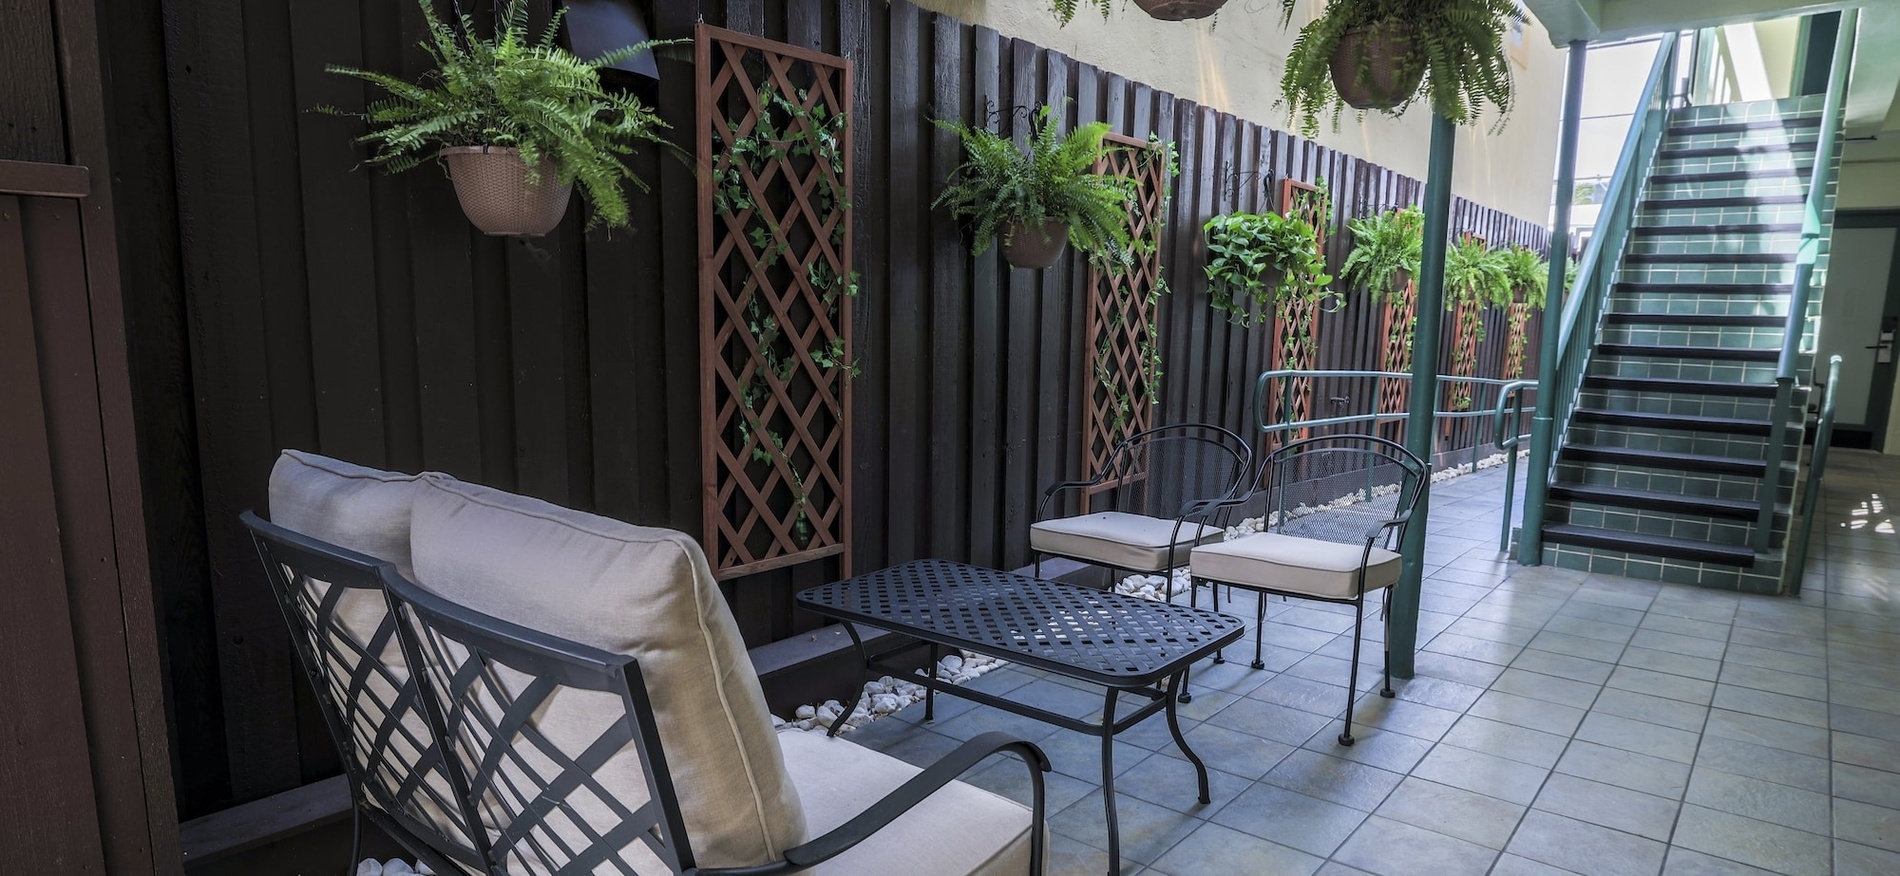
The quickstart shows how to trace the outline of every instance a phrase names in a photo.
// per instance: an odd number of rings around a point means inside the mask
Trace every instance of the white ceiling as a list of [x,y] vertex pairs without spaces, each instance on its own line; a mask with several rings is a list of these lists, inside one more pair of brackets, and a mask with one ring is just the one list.
[[1670,31],[1844,9],[1860,9],[1858,49],[1846,101],[1847,135],[1857,137],[1892,131],[1879,144],[1861,143],[1852,149],[1850,160],[1864,160],[1858,154],[1892,151],[1900,159],[1900,52],[1892,48],[1900,45],[1900,0],[1824,0],[1820,2],[1793,2],[1786,0],[1551,0],[1523,0],[1550,33],[1553,44],[1561,46],[1573,40],[1609,40]]

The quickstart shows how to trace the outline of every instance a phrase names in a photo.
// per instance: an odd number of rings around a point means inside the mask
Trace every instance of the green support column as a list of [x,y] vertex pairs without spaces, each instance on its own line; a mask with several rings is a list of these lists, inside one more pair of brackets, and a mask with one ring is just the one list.
[[[1560,339],[1572,206],[1587,44],[1580,40],[1570,43],[1569,64],[1560,133],[1554,221],[1550,241],[1550,269],[1548,291],[1540,329],[1539,387],[1557,386],[1561,346]],[[1548,499],[1552,453],[1556,437],[1555,408],[1558,402],[1555,393],[1538,392],[1533,418],[1523,517],[1519,538],[1518,562],[1523,565],[1540,565],[1542,560],[1541,521]]]
[[[1422,258],[1418,284],[1406,448],[1429,463],[1432,455],[1441,325],[1444,308],[1444,269],[1450,231],[1451,182],[1456,131],[1452,122],[1434,113],[1431,132],[1428,176],[1424,204],[1425,222]],[[1392,675],[1402,678],[1413,677],[1429,498],[1429,489],[1416,506],[1402,545],[1402,574],[1390,597],[1389,645]]]

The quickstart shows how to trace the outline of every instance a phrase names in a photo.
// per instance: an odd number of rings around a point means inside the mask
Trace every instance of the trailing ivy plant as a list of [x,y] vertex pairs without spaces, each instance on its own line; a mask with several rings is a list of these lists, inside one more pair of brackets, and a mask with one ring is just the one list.
[[[768,84],[759,89],[752,130],[744,133],[738,120],[729,121],[724,135],[714,135],[722,157],[713,170],[715,214],[727,216],[752,212],[755,222],[745,233],[764,270],[779,265],[790,245],[783,230],[772,222],[770,210],[761,210],[745,180],[763,178],[770,167],[783,161],[794,161],[800,168],[824,165],[835,172],[817,173],[809,207],[816,218],[852,208],[840,169],[845,161],[841,145],[847,124],[846,114],[829,112],[821,101],[807,108],[811,96],[806,90],[787,96]],[[812,537],[806,472],[786,449],[786,440],[764,417],[765,406],[772,395],[768,375],[782,385],[793,379],[798,369],[797,358],[780,353],[779,344],[786,334],[762,294],[754,294],[746,301],[743,324],[757,351],[758,365],[737,392],[743,413],[736,425],[741,445],[753,444],[750,459],[767,467],[782,462],[794,497],[794,536],[804,545]],[[835,326],[841,313],[841,299],[859,295],[859,274],[840,275],[822,255],[804,267],[803,281],[817,294],[820,308]],[[857,362],[847,358],[842,334],[806,352],[820,370],[841,369],[847,381],[862,373]],[[828,241],[834,250],[844,246],[846,222],[832,224]]]
[[[1096,378],[1108,395],[1111,414],[1110,433],[1119,436],[1133,413],[1136,401],[1135,394],[1121,386],[1114,368],[1114,330],[1120,328],[1134,301],[1117,301],[1096,351]],[[1150,405],[1158,403],[1163,367],[1160,347],[1151,328],[1142,334],[1136,352],[1141,383],[1140,391]],[[1157,134],[1150,134],[1146,161],[1165,161],[1159,202],[1165,205],[1169,200],[1173,179],[1179,175],[1178,149],[1174,142],[1161,140]],[[1135,236],[1130,228],[1130,264],[1113,263],[1103,267],[1108,273],[1116,274],[1133,269],[1134,265],[1158,249],[1162,217],[1154,217],[1145,236]],[[1152,309],[1170,290],[1164,271],[1156,270],[1145,304]]]
[[1288,298],[1320,298],[1333,278],[1327,272],[1314,227],[1302,218],[1271,213],[1231,213],[1213,217],[1203,225],[1209,259],[1205,268],[1212,307],[1227,313],[1231,322],[1245,326],[1257,325],[1273,312],[1274,305]]
[[1421,209],[1414,205],[1349,220],[1347,224],[1354,238],[1354,246],[1341,267],[1340,273],[1350,288],[1366,288],[1375,303],[1386,294],[1403,294],[1399,279],[1402,274],[1415,276],[1419,272],[1422,256],[1424,217]]
[[389,93],[360,113],[348,113],[331,106],[316,107],[319,112],[358,117],[371,126],[357,141],[375,147],[369,162],[393,173],[413,168],[447,146],[511,147],[519,150],[533,182],[542,157],[551,158],[560,182],[576,184],[593,209],[593,220],[615,228],[627,226],[629,209],[622,183],[630,183],[643,193],[648,187],[624,161],[643,143],[665,143],[660,132],[668,126],[635,96],[602,88],[598,70],[665,43],[647,41],[585,61],[554,42],[567,10],[559,8],[538,38],[530,34],[527,0],[511,0],[499,16],[493,36],[479,37],[469,15],[457,14],[459,30],[437,16],[430,0],[419,0],[428,35],[421,45],[436,67],[414,82],[377,72],[332,64],[326,71],[365,80]]
[[[1524,19],[1514,0],[1331,0],[1316,19],[1302,27],[1287,58],[1281,84],[1281,101],[1302,134],[1310,138],[1319,133],[1321,117],[1329,111],[1334,131],[1347,106],[1335,90],[1331,69],[1333,58],[1348,30],[1365,27],[1388,33],[1402,27],[1410,30],[1410,47],[1399,63],[1422,65],[1426,75],[1417,90],[1394,108],[1381,111],[1396,118],[1420,97],[1426,99],[1434,111],[1456,124],[1471,124],[1488,105],[1496,110],[1494,129],[1503,127],[1514,99],[1510,67],[1503,40],[1509,26]],[[1282,0],[1282,26],[1290,24],[1298,0]]]
[[1035,113],[1026,151],[998,133],[952,120],[936,120],[936,125],[959,136],[966,154],[931,206],[945,206],[972,225],[972,254],[983,254],[999,233],[1010,234],[1016,223],[1032,223],[1054,218],[1068,224],[1068,240],[1077,250],[1100,264],[1131,261],[1126,205],[1135,192],[1135,181],[1127,177],[1095,173],[1096,164],[1113,148],[1103,141],[1111,126],[1104,122],[1084,124],[1062,136],[1052,107],[1044,105]]

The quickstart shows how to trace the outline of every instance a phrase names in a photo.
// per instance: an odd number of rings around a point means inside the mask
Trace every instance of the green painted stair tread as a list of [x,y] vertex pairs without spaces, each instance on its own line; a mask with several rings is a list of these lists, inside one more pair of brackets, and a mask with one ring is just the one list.
[[1793,264],[1798,258],[1798,252],[1742,253],[1666,253],[1635,252],[1625,254],[1624,262],[1635,264],[1751,264],[1774,265]]
[[1649,178],[1650,184],[1691,184],[1779,179],[1805,179],[1809,174],[1806,168],[1793,165],[1749,169],[1716,171],[1683,171],[1652,174]]
[[1806,204],[1806,194],[1788,193],[1771,195],[1742,195],[1688,198],[1644,199],[1641,211],[1654,212],[1673,210],[1728,208]]
[[1792,283],[1766,284],[1745,284],[1661,282],[1654,283],[1642,282],[1617,282],[1614,289],[1621,293],[1671,293],[1694,294],[1791,294]]
[[1771,425],[1770,421],[1724,417],[1692,416],[1675,414],[1612,410],[1596,408],[1578,408],[1573,411],[1573,418],[1581,422],[1694,432],[1709,432],[1756,436],[1768,436]]
[[1707,517],[1751,521],[1759,517],[1760,507],[1755,501],[1625,488],[1591,484],[1557,483],[1550,486],[1550,496],[1554,500],[1677,514],[1691,514]]
[[1738,157],[1754,155],[1786,154],[1796,152],[1813,152],[1816,146],[1812,140],[1792,143],[1771,143],[1725,146],[1666,148],[1658,151],[1656,158],[1660,161],[1688,158],[1711,157]]
[[1589,389],[1708,395],[1757,398],[1774,398],[1778,387],[1772,383],[1749,383],[1718,381],[1701,381],[1670,378],[1608,375],[1586,375],[1583,382],[1584,388]]
[[1710,235],[1737,236],[1767,234],[1799,234],[1802,230],[1801,223],[1739,223],[1731,224],[1636,225],[1631,231],[1638,236],[1693,236]]
[[1821,120],[1820,116],[1812,115],[1734,122],[1671,124],[1664,132],[1669,137],[1748,132],[1766,130],[1810,128],[1819,127]]
[[1712,455],[1637,449],[1622,447],[1582,444],[1563,447],[1562,458],[1566,461],[1636,466],[1666,470],[1735,475],[1758,478],[1764,475],[1767,467],[1762,460]]
[[1617,311],[1605,314],[1605,321],[1610,324],[1625,325],[1692,326],[1723,327],[1780,327],[1786,324],[1787,317],[1772,315],[1661,313]]
[[1755,553],[1749,547],[1607,529],[1567,523],[1546,523],[1541,527],[1545,542],[1575,546],[1623,551],[1631,553],[1697,562],[1703,562],[1752,568],[1755,562]]
[[1745,348],[1731,347],[1600,343],[1596,349],[1602,355],[1633,357],[1700,359],[1753,362],[1777,362],[1781,351],[1774,348]]

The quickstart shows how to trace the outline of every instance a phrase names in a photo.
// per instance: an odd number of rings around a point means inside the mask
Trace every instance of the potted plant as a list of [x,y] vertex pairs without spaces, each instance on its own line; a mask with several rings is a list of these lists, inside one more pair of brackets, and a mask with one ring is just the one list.
[[[1134,0],[1137,6],[1154,19],[1168,21],[1176,21],[1205,18],[1212,15],[1225,5],[1228,0]],[[1070,23],[1080,8],[1086,4],[1099,10],[1105,19],[1110,15],[1112,0],[1052,0],[1052,10],[1062,25]]]
[[[1419,96],[1427,97],[1434,111],[1459,125],[1471,122],[1484,104],[1496,106],[1500,126],[1510,110],[1513,89],[1502,36],[1510,23],[1523,20],[1514,0],[1331,0],[1316,19],[1303,26],[1287,59],[1281,85],[1283,103],[1305,137],[1317,135],[1321,114],[1330,109],[1335,130],[1345,105],[1399,115]],[[1282,0],[1284,24],[1290,23],[1297,0]]]
[[1264,320],[1275,302],[1291,298],[1317,298],[1325,294],[1331,279],[1318,246],[1316,229],[1302,218],[1271,213],[1232,213],[1213,217],[1203,227],[1209,259],[1205,268],[1212,306],[1229,314],[1230,321],[1242,325],[1254,325]]
[[1533,250],[1519,245],[1513,245],[1499,252],[1497,257],[1501,262],[1511,290],[1509,301],[1541,309],[1546,303],[1550,267],[1548,261]]
[[1445,303],[1448,310],[1457,305],[1469,304],[1480,308],[1509,303],[1513,293],[1510,274],[1502,251],[1490,250],[1482,240],[1468,237],[1448,245],[1444,277]]
[[1401,294],[1421,266],[1424,219],[1422,211],[1418,206],[1408,206],[1349,220],[1348,227],[1354,237],[1354,246],[1341,267],[1341,274],[1351,288],[1366,288],[1375,303],[1386,293]]
[[1037,111],[1026,151],[995,132],[943,119],[935,124],[958,135],[966,155],[932,205],[945,206],[972,225],[972,254],[983,254],[1000,233],[1004,257],[1016,268],[1046,268],[1056,263],[1068,243],[1089,258],[1108,264],[1128,262],[1131,242],[1125,206],[1137,189],[1133,178],[1095,173],[1096,164],[1112,149],[1104,140],[1110,125],[1099,122],[1080,126],[1061,137],[1050,106]]
[[651,48],[653,42],[630,46],[587,62],[554,42],[566,9],[558,10],[540,37],[529,35],[527,0],[509,0],[490,37],[476,36],[473,21],[463,13],[454,28],[435,14],[429,0],[419,0],[429,35],[421,44],[436,66],[414,83],[388,74],[332,65],[328,71],[362,79],[389,92],[362,113],[343,113],[330,106],[320,110],[361,117],[371,129],[357,140],[375,147],[369,162],[394,173],[410,169],[434,155],[446,164],[463,210],[477,227],[489,235],[541,236],[559,225],[574,186],[593,207],[593,221],[620,228],[629,222],[623,182],[647,190],[624,161],[640,144],[662,142],[663,122],[634,96],[603,89],[598,70]]

